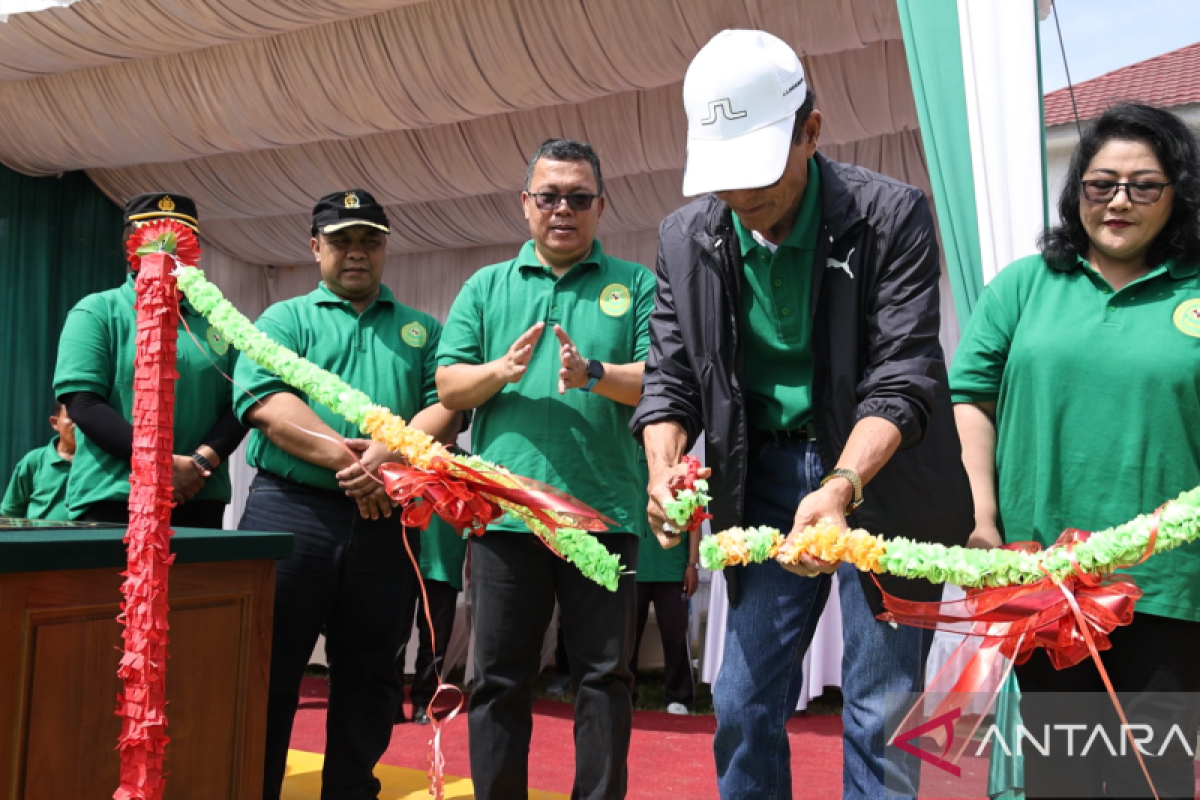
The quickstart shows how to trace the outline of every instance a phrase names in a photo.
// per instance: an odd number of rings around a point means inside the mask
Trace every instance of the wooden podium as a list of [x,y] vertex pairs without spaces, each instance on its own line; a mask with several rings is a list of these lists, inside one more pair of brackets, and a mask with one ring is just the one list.
[[[122,527],[53,527],[44,522],[42,528],[0,528],[0,797],[4,800],[108,800],[119,785],[119,756],[115,750],[121,723],[115,712],[120,685],[116,672],[122,647],[119,615],[125,555]],[[171,545],[176,557],[170,576],[170,633],[167,690],[168,702],[167,799],[261,798],[275,561],[292,553],[292,534],[190,529],[178,529]]]

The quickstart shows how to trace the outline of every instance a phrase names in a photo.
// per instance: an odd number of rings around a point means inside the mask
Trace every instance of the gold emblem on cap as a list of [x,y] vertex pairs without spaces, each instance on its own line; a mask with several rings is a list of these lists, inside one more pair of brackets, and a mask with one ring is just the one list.
[[157,204],[158,209],[164,212],[171,212],[175,210],[176,206],[174,202],[169,195],[164,195]]
[[361,207],[360,200],[356,193],[352,192],[348,192],[345,196],[344,201],[344,207],[353,209]]

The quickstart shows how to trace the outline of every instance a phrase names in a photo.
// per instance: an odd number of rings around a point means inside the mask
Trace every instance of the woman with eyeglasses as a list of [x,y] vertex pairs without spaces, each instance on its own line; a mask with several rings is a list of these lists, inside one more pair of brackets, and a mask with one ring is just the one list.
[[[977,512],[972,546],[995,547],[1004,542],[1031,541],[1050,547],[1065,528],[1100,530],[1125,522],[1200,483],[1200,148],[1193,133],[1172,113],[1142,105],[1122,104],[1110,108],[1081,136],[1057,204],[1062,222],[1042,236],[1041,254],[1022,259],[1002,270],[985,290],[966,328],[950,374],[956,417]],[[1200,542],[1155,556],[1128,571],[1143,592],[1131,625],[1116,628],[1101,660],[1118,693],[1131,724],[1151,724],[1154,734],[1145,760],[1160,797],[1194,797],[1192,757],[1200,715],[1194,697],[1165,697],[1158,692],[1200,692]],[[1120,723],[1093,661],[1056,671],[1043,649],[1036,651],[1026,664],[1017,666],[1024,726],[1043,742],[1043,725],[1087,724],[1068,756],[1065,729],[1058,729],[1048,758],[1025,745],[1026,796],[1150,797],[1146,781],[1127,741],[1122,750]],[[1057,706],[1062,697],[1030,697],[1036,692],[1092,693],[1079,717],[1066,719]],[[1102,741],[1079,755],[1098,721],[1122,758],[1112,758]],[[1182,731],[1159,757],[1159,748],[1176,722]]]

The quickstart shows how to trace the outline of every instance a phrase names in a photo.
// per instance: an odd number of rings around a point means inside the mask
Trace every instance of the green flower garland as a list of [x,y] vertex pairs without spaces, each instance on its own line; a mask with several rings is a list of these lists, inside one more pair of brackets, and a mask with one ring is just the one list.
[[674,493],[672,498],[664,502],[664,510],[669,520],[680,530],[685,530],[692,522],[696,511],[702,511],[710,503],[712,498],[707,494],[708,488],[708,482],[704,479],[695,479],[692,489],[685,489]]
[[1084,573],[1103,574],[1141,562],[1157,525],[1152,553],[1164,552],[1200,539],[1200,486],[1167,503],[1159,510],[1110,529],[1093,533],[1089,538],[1068,548],[1056,546],[1035,553],[997,549],[985,550],[918,542],[903,538],[888,539],[861,531],[838,531],[830,526],[802,530],[794,547],[781,553],[786,538],[778,530],[767,528],[731,529],[705,539],[700,546],[701,563],[712,571],[736,564],[757,563],[803,551],[820,559],[848,561],[861,570],[976,588],[1036,583],[1048,576],[1058,582],[1074,573],[1074,561]]
[[[407,427],[385,407],[374,404],[366,394],[349,386],[337,376],[316,366],[289,349],[273,341],[232,305],[198,268],[181,265],[176,272],[178,286],[196,310],[232,344],[255,363],[277,375],[287,383],[348,420],[366,434],[405,454],[416,465],[428,465],[432,454],[453,463],[501,474],[511,474],[502,468],[476,457],[466,458],[452,455],[423,433]],[[560,528],[553,532],[526,509],[507,502],[500,502],[501,507],[521,520],[550,546],[578,568],[588,578],[614,592],[622,570],[619,557],[609,552],[594,535],[576,528]],[[394,441],[380,434],[380,421],[392,426],[390,433],[399,430],[399,438]]]

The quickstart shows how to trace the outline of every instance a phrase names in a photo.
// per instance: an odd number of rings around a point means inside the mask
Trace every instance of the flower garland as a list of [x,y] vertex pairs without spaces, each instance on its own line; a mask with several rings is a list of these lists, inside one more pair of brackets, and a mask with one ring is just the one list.
[[696,477],[701,465],[693,456],[683,456],[683,462],[687,468],[687,472],[680,482],[680,486],[664,504],[664,510],[670,522],[681,531],[690,531],[699,529],[704,520],[711,519],[711,515],[705,512],[704,508],[712,501],[708,493],[708,480]]
[[[383,406],[377,405],[364,393],[270,339],[232,305],[197,267],[182,266],[175,272],[180,289],[200,314],[243,354],[257,364],[280,376],[284,381],[348,420],[372,439],[405,456],[411,466],[424,471],[442,473],[443,479],[483,481],[497,489],[496,495],[477,488],[498,506],[523,522],[553,550],[578,567],[585,576],[614,592],[621,572],[620,558],[608,551],[601,542],[581,527],[581,517],[554,506],[551,510],[532,508],[518,499],[529,493],[529,482],[481,459],[469,459],[453,455],[427,433],[407,426],[404,420]],[[477,519],[470,527],[480,534],[486,521]]]
[[1080,570],[1087,574],[1104,574],[1139,563],[1147,554],[1167,551],[1200,538],[1200,486],[1163,505],[1160,509],[1113,528],[1093,533],[1068,547],[1056,546],[1045,550],[997,549],[986,550],[919,542],[903,538],[888,539],[860,529],[846,530],[827,522],[811,526],[786,539],[778,530],[767,528],[729,529],[700,542],[701,564],[711,570],[774,559],[794,564],[802,552],[827,561],[844,561],[863,571],[977,588],[1033,584],[1048,577],[1056,583]]

